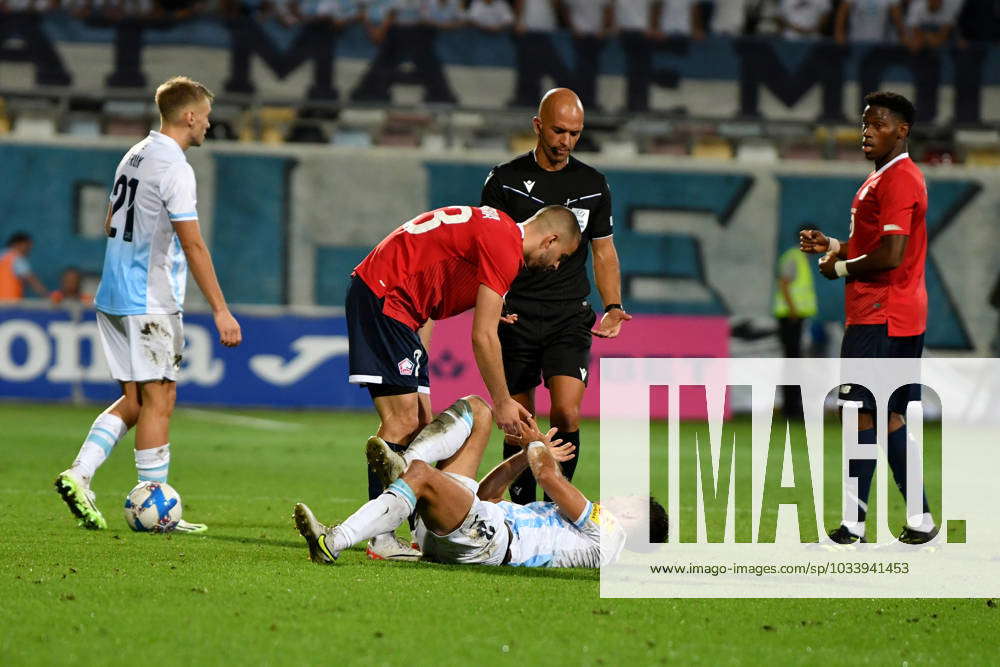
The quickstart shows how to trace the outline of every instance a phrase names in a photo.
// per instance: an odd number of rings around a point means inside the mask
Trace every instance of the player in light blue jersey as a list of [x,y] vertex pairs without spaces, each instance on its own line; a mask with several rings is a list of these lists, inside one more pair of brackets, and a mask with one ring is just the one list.
[[[113,378],[120,383],[123,395],[95,420],[72,466],[57,477],[55,486],[80,524],[98,530],[107,526],[90,487],[94,474],[126,432],[135,425],[135,461],[139,481],[167,481],[170,459],[169,422],[176,398],[176,383],[184,345],[182,317],[188,266],[212,311],[222,344],[231,347],[241,343],[241,328],[228,309],[198,223],[195,175],[184,154],[189,147],[202,145],[208,128],[213,95],[205,86],[186,77],[173,77],[157,88],[155,99],[162,119],[159,133],[154,131],[127,152],[116,169],[105,226],[108,238],[101,281],[96,296],[97,322],[103,349]],[[180,532],[204,532],[207,526],[181,520],[176,529]]]
[[[488,405],[479,397],[471,396],[458,400],[421,431],[402,455],[395,453],[377,436],[368,440],[368,461],[386,487],[385,493],[364,505],[341,524],[330,528],[319,522],[307,506],[299,502],[293,511],[297,528],[307,543],[313,562],[332,565],[341,551],[376,534],[392,531],[414,511],[418,516],[414,534],[426,560],[455,564],[507,565],[529,567],[600,567],[616,560],[627,543],[666,542],[668,527],[665,509],[651,498],[616,498],[602,504],[592,502],[563,476],[559,463],[573,458],[574,445],[551,440],[556,428],[543,435],[533,421],[522,440],[522,451],[508,458],[477,483],[475,479],[491,431],[492,415]],[[522,506],[501,499],[508,487],[528,466],[553,502],[535,502]]]

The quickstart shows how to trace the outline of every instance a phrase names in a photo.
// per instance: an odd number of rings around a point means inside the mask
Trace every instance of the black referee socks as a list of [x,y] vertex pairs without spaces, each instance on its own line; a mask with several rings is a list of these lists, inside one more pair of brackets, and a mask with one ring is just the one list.
[[575,455],[572,459],[565,461],[560,464],[564,475],[568,480],[572,481],[573,477],[580,455],[580,431],[578,430],[572,432],[560,431],[557,432],[554,439],[561,439],[564,443],[571,443],[576,446]]

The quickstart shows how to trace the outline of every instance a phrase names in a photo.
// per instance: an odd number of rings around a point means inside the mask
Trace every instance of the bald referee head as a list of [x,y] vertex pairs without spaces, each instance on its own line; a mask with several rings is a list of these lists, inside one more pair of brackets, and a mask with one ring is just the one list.
[[537,114],[533,119],[533,127],[537,137],[535,156],[540,166],[549,171],[555,171],[561,169],[568,163],[569,157],[578,141],[584,125],[584,109],[579,97],[569,88],[556,88],[547,92],[540,102]]
[[543,208],[523,223],[524,235],[523,243],[525,264],[530,271],[547,271],[554,270],[577,249],[581,239],[581,233],[575,214],[568,208],[558,205],[551,205]]

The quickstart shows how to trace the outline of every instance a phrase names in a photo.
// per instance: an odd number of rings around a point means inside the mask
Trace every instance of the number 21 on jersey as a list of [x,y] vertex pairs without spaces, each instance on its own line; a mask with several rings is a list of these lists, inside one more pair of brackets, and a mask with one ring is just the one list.
[[[124,205],[126,205],[126,220],[122,236],[122,242],[132,242],[133,238],[134,216],[134,201],[139,182],[136,178],[129,179],[123,173],[116,182],[112,193],[116,198],[112,206],[112,217]],[[117,235],[117,227],[111,226],[109,230],[109,236],[113,238]]]
[[[458,224],[468,222],[472,216],[472,208],[468,206],[459,206],[455,207],[448,207],[421,214],[403,224],[402,229],[411,234],[421,234],[434,230],[442,224]],[[451,213],[447,211],[456,211]]]

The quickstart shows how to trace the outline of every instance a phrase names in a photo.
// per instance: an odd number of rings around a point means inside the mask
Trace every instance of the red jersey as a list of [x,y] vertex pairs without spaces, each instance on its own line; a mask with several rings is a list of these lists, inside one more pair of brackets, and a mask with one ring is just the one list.
[[448,206],[419,215],[393,231],[355,268],[354,273],[380,298],[385,298],[382,312],[416,330],[429,319],[444,319],[468,310],[475,305],[479,285],[484,285],[504,297],[523,265],[523,230],[507,215],[490,207]]
[[925,263],[927,248],[927,234],[925,218],[927,209],[927,192],[923,175],[907,153],[903,153],[870,175],[858,190],[852,202],[850,243],[848,249],[848,260],[873,252],[884,235],[905,235],[909,237],[901,264],[894,269],[857,279],[848,276],[845,291],[846,325],[887,323],[889,336],[911,336],[925,333],[927,317],[927,294],[925,284]]

